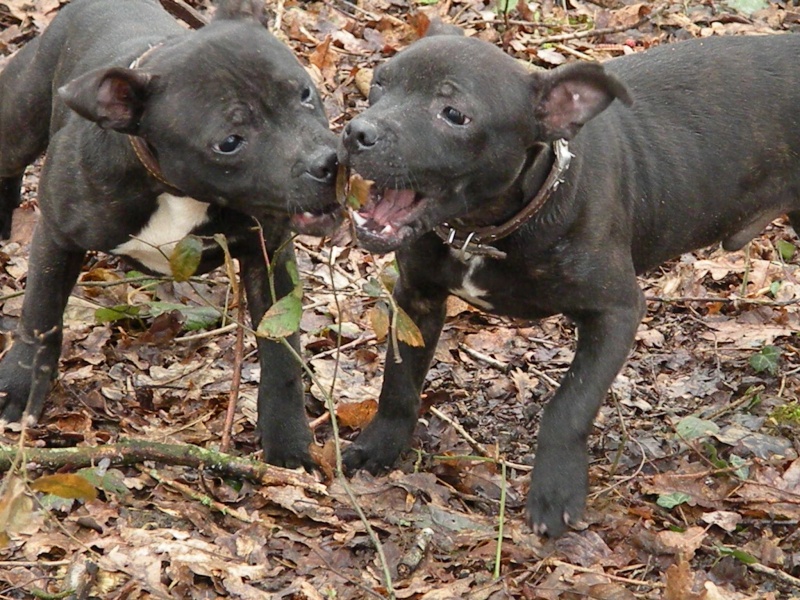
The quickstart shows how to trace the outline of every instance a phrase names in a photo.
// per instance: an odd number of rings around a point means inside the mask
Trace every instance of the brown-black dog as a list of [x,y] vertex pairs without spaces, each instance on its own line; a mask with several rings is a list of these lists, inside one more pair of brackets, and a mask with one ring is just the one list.
[[[40,218],[33,237],[22,317],[13,346],[0,363],[0,419],[18,419],[25,410],[38,417],[56,369],[61,347],[62,314],[87,250],[101,250],[128,257],[141,268],[157,273],[170,273],[169,257],[177,242],[189,232],[203,237],[224,232],[233,255],[239,259],[252,321],[257,324],[273,301],[254,218],[261,223],[270,255],[288,242],[292,230],[319,234],[335,225],[338,213],[335,197],[336,137],[330,132],[317,90],[296,57],[261,24],[258,1],[222,0],[211,23],[194,33],[179,25],[155,0],[75,0],[61,10],[42,36],[25,45],[0,74],[0,226],[7,237],[24,169],[46,149],[47,155],[39,183]],[[300,366],[280,343],[258,339],[261,376],[258,399],[259,422],[266,461],[284,466],[312,466]],[[291,247],[273,257],[276,295],[282,297],[294,288],[286,266],[294,259]],[[200,271],[222,264],[220,247],[208,238]]]
[[346,451],[345,466],[377,471],[388,467],[409,444],[417,418],[419,395],[444,320],[446,296],[453,293],[490,313],[534,319],[562,312],[577,323],[578,341],[574,360],[543,414],[527,506],[528,519],[535,531],[555,536],[581,516],[587,491],[587,437],[604,396],[629,354],[645,304],[635,276],[681,253],[720,241],[726,249],[739,249],[774,218],[787,213],[797,231],[800,219],[800,35],[714,38],[674,44],[599,64],[579,63],[533,74],[492,45],[464,37],[441,35],[422,39],[374,71],[369,108],[348,124],[341,139],[339,159],[375,184],[370,202],[354,214],[360,244],[375,253],[396,250],[401,275],[394,296],[424,333],[424,349],[400,344],[401,363],[396,363],[390,348],[377,416]]

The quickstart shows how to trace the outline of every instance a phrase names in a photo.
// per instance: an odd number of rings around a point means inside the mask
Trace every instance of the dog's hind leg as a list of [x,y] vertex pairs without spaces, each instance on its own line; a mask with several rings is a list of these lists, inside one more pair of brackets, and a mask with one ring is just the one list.
[[52,95],[52,83],[50,75],[35,64],[39,45],[39,37],[26,45],[9,62],[0,75],[0,239],[9,238],[13,210],[19,205],[22,176],[26,167],[42,154],[47,147]]

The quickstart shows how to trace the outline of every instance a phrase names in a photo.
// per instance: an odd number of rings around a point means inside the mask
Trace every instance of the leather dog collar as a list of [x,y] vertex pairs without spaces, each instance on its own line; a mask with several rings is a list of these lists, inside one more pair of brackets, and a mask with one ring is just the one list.
[[187,195],[169,182],[163,174],[157,159],[147,142],[143,138],[132,135],[127,135],[128,139],[135,154],[142,165],[147,171],[149,175],[168,188],[168,192],[173,195],[180,196]]
[[506,258],[506,253],[496,249],[490,244],[511,234],[537,214],[553,192],[563,180],[562,176],[569,166],[572,155],[569,150],[567,140],[559,139],[552,144],[555,158],[549,174],[540,189],[518,213],[502,224],[477,228],[469,232],[460,231],[446,223],[437,226],[434,231],[447,245],[460,249],[463,253],[488,256],[492,258],[501,259]]
[[[149,175],[167,187],[169,193],[179,196],[186,196],[183,192],[168,181],[161,170],[160,166],[156,157],[146,140],[138,136],[132,135],[127,136],[133,150],[139,161],[147,171]],[[155,50],[164,44],[159,43],[150,46],[129,65],[129,69],[136,69],[140,67],[144,59]]]

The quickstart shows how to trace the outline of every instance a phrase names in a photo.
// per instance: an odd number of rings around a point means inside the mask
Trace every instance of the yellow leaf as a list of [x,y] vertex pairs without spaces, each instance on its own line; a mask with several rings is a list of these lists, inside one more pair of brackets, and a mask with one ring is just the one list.
[[10,480],[3,483],[4,492],[0,499],[0,548],[6,547],[10,540],[9,534],[21,531],[28,525],[33,515],[33,501],[25,492],[25,483],[19,478],[9,474]]
[[397,308],[396,331],[398,339],[408,345],[414,347],[424,347],[424,339],[418,327],[404,310],[398,306]]
[[82,476],[74,474],[55,474],[41,477],[31,484],[31,489],[69,499],[79,499],[85,501],[93,500],[97,498],[97,490],[87,479]]
[[347,196],[347,204],[350,208],[357,209],[368,203],[371,188],[374,184],[373,181],[364,179],[360,175],[353,173],[349,180],[349,188]]
[[385,339],[388,334],[390,322],[389,317],[389,310],[386,304],[382,302],[379,302],[369,310],[369,316],[371,324],[376,336],[379,341]]

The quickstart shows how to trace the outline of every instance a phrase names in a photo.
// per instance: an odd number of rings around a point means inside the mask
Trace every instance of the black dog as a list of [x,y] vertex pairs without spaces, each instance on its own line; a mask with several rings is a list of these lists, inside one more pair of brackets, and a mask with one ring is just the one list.
[[[16,420],[24,411],[38,417],[56,369],[61,345],[62,314],[87,250],[101,250],[125,256],[150,272],[170,273],[168,258],[177,241],[190,232],[202,236],[224,233],[233,254],[240,262],[251,318],[256,325],[273,301],[254,217],[261,223],[270,255],[290,239],[290,229],[317,235],[333,227],[339,219],[334,190],[336,170],[336,139],[330,131],[317,91],[295,56],[263,27],[256,1],[232,0],[221,4],[212,23],[193,33],[182,27],[153,0],[77,0],[64,7],[43,35],[26,45],[0,73],[0,226],[7,237],[13,208],[18,204],[21,178],[24,168],[46,149],[47,155],[39,184],[40,219],[34,234],[22,317],[13,346],[0,365],[0,418]],[[280,343],[258,339],[261,374],[258,405],[260,427],[266,460],[282,466],[313,466],[308,447],[312,437],[305,417],[300,366]],[[291,248],[274,256],[276,296],[288,295],[293,285],[286,266],[294,257]],[[222,264],[222,249],[210,240],[203,252],[201,272]]]
[[577,323],[579,337],[574,361],[544,412],[527,506],[529,522],[537,532],[556,536],[581,515],[587,490],[587,437],[604,396],[627,357],[646,305],[635,276],[681,253],[720,241],[726,249],[739,249],[775,218],[787,212],[796,231],[800,223],[800,35],[708,39],[675,44],[600,64],[571,64],[549,72],[531,73],[498,49],[475,39],[447,35],[424,38],[376,70],[369,99],[372,106],[345,127],[338,158],[374,184],[370,202],[353,215],[362,246],[377,253],[396,250],[401,275],[394,295],[422,331],[426,346],[418,349],[400,343],[401,364],[394,361],[390,348],[377,416],[347,451],[345,465],[375,471],[388,467],[408,445],[417,419],[420,392],[444,320],[446,296],[452,293],[490,312],[524,318],[538,318],[562,312]]

